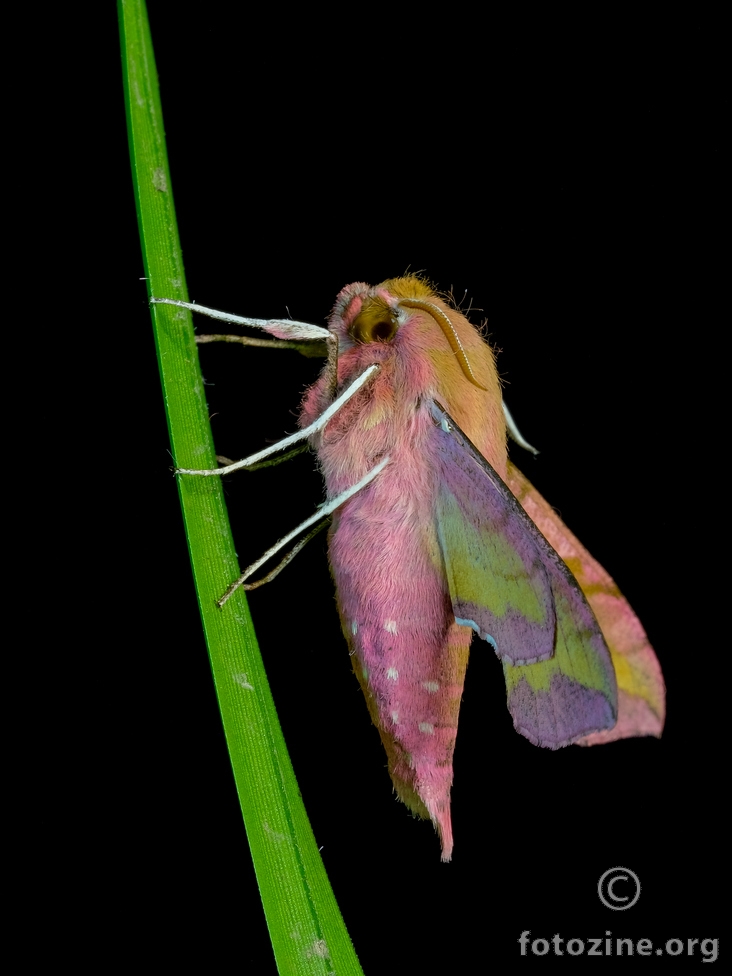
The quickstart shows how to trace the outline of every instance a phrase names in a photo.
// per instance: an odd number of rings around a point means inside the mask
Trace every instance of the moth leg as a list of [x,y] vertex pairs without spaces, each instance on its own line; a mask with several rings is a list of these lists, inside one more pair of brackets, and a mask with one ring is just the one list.
[[330,518],[325,517],[321,523],[317,525],[301,540],[291,549],[285,557],[270,573],[258,580],[252,583],[242,583],[243,590],[249,591],[253,590],[273,580],[305,546],[309,542],[327,526],[330,524]]
[[[308,450],[308,444],[300,444],[295,446],[279,457],[274,457],[249,465],[247,470],[251,471],[278,465]],[[217,455],[216,458],[220,465],[230,465],[236,463],[230,459],[223,456]]]
[[284,537],[268,550],[254,563],[249,566],[236,581],[232,583],[217,603],[220,608],[225,604],[238,587],[244,584],[247,579],[279,551],[295,538],[312,525],[324,519],[359,491],[376,478],[390,460],[389,456],[386,456],[362,478],[355,484],[337,496],[321,505],[316,512]]
[[249,468],[268,457],[290,446],[308,438],[323,428],[334,415],[380,368],[377,364],[373,364],[357,377],[311,425],[244,459],[217,469],[207,469],[199,470],[178,468],[176,473],[181,474],[204,476],[221,476],[243,468]]
[[335,398],[337,390],[337,380],[338,358],[339,348],[337,335],[329,332],[326,341],[326,349],[327,361],[324,374],[327,378],[327,389],[331,397]]
[[204,334],[195,336],[195,340],[198,345],[220,342],[267,348],[277,348],[293,350],[309,358],[324,357],[327,353],[323,346],[323,340],[310,340],[300,341],[285,339],[264,339],[255,337],[226,334]]
[[261,319],[239,316],[195,304],[172,299],[150,297],[150,304],[164,304],[179,307],[221,321],[237,325],[260,329],[274,335],[281,339],[286,338],[297,340],[314,340],[325,341],[329,334],[328,330],[318,326],[293,320]]
[[535,455],[538,455],[539,451],[530,444],[521,434],[505,402],[502,399],[502,406],[508,432],[511,439],[521,447]]

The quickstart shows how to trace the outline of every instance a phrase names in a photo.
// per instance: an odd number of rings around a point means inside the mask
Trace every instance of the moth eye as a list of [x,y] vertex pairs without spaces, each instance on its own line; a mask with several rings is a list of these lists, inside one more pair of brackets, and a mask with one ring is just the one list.
[[371,343],[375,342],[386,343],[392,340],[398,330],[398,323],[394,314],[387,308],[373,306],[364,309],[357,315],[350,327],[350,333],[355,341],[363,343]]
[[371,341],[384,342],[390,341],[396,333],[396,322],[391,318],[376,322],[371,329]]

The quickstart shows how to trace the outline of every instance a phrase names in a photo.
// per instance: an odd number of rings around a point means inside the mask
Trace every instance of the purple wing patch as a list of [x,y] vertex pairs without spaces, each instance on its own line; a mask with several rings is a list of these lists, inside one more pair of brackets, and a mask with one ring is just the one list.
[[604,637],[580,587],[565,564],[523,510],[495,470],[438,404],[432,402],[429,407],[434,421],[441,480],[437,510],[438,533],[457,623],[468,623],[485,639],[491,639],[504,664],[509,709],[517,730],[536,745],[557,749],[589,733],[614,727],[617,713],[617,689],[614,671]]
[[534,690],[525,677],[521,677],[508,698],[508,705],[516,730],[536,746],[556,749],[570,744],[590,732],[611,728],[615,725],[616,714],[606,693],[600,690],[587,688],[582,684],[562,674],[556,674],[551,678],[548,690]]
[[440,469],[438,477],[436,523],[456,622],[473,627],[481,638],[490,642],[501,660],[515,665],[532,663],[550,658],[554,649],[556,624],[550,582],[539,550],[526,524],[529,520],[499,476],[463,435],[445,412],[434,403],[431,407],[432,417],[440,423],[434,434]]

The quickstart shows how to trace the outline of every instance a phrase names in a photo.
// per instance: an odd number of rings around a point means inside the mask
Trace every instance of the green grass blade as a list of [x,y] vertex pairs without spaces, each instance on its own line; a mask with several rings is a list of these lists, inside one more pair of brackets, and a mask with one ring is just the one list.
[[[222,611],[215,602],[239,572],[219,479],[178,478],[189,549],[214,679],[243,815],[277,964],[281,974],[362,974],[327,877],[296,784],[254,634],[244,594],[240,589]],[[148,294],[188,300],[172,196],[153,49],[143,0],[118,0],[130,149]],[[179,309],[156,305],[152,313],[173,455],[178,466],[199,468],[217,466],[190,314]],[[212,857],[227,858],[227,852],[212,846]]]

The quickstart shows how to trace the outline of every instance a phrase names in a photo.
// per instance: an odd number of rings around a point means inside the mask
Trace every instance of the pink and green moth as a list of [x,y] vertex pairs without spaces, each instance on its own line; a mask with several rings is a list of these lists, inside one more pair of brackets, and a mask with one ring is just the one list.
[[[664,720],[664,686],[659,664],[639,621],[607,573],[568,530],[550,506],[507,458],[507,425],[519,439],[504,408],[494,354],[475,327],[421,278],[411,275],[374,286],[353,283],[339,293],[326,330],[303,323],[243,319],[190,305],[197,312],[261,328],[279,339],[326,341],[330,355],[320,378],[304,395],[299,432],[274,447],[283,447],[306,436],[318,456],[329,499],[319,514],[282,541],[332,511],[329,556],[342,626],[356,674],[384,746],[395,792],[414,814],[431,819],[439,833],[443,861],[450,861],[453,845],[450,803],[456,733],[469,651],[474,632],[497,654],[503,665],[508,707],[516,730],[537,746],[555,749],[574,743],[593,745],[631,736],[660,735]],[[215,472],[181,472],[218,474],[258,462],[271,449]],[[265,560],[258,561],[235,586]]]

